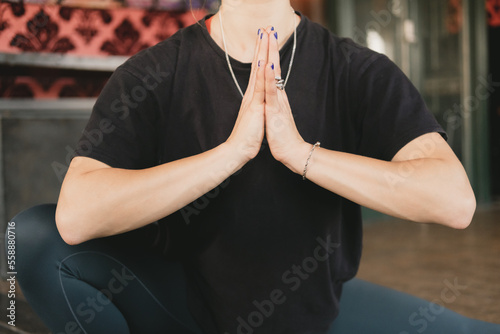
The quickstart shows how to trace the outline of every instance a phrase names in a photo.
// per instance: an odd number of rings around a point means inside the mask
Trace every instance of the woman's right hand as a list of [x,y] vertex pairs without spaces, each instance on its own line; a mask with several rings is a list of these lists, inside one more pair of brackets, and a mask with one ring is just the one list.
[[242,101],[238,116],[231,134],[226,142],[236,150],[245,163],[254,158],[260,150],[265,132],[265,120],[264,116],[265,110],[265,68],[268,56],[268,43],[269,35],[264,29],[260,29],[256,44],[254,57],[248,86]]

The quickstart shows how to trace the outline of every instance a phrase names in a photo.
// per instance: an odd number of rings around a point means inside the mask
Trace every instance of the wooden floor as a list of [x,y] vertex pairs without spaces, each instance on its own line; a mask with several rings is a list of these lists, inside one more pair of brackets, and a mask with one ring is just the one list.
[[[470,317],[500,324],[500,204],[478,209],[471,226],[465,230],[455,230],[433,225],[423,225],[392,219],[370,222],[365,227],[363,258],[358,277],[376,283],[409,293],[431,301],[436,301],[457,312]],[[4,314],[8,301],[5,294],[8,288],[6,282],[0,282],[0,333],[50,333],[23,300],[22,294],[17,295],[17,319],[15,328],[8,327]],[[443,298],[443,292],[449,283],[460,286],[453,299],[449,295]]]
[[[364,250],[358,277],[376,283],[415,295],[430,301],[436,301],[457,312],[469,317],[500,324],[500,203],[491,207],[478,209],[471,225],[466,230],[455,230],[435,225],[424,225],[396,220],[390,220],[368,224],[364,230]],[[452,296],[441,295],[447,287],[447,282],[460,286],[455,300],[451,303]]]

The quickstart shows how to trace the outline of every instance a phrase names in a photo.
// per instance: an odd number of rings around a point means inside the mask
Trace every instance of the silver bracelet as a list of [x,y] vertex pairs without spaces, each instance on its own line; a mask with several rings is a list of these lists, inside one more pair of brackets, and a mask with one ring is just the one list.
[[302,178],[303,176],[303,180],[306,180],[306,176],[309,163],[313,153],[316,148],[320,146],[320,142],[316,142],[313,146],[310,152],[304,168]]

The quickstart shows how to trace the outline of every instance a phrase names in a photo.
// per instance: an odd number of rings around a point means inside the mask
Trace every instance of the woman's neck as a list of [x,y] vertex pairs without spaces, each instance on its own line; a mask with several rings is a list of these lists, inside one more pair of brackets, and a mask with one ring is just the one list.
[[[222,40],[222,35],[220,27],[220,16],[222,15],[224,33],[227,47],[227,52],[234,58],[243,62],[251,62],[253,58],[256,38],[258,29],[273,26],[279,35],[280,47],[284,44],[288,38],[294,31],[294,16],[289,0],[223,0],[220,10],[214,17],[211,24],[211,36],[221,48],[224,48]],[[301,18],[297,16],[295,22],[297,25]]]

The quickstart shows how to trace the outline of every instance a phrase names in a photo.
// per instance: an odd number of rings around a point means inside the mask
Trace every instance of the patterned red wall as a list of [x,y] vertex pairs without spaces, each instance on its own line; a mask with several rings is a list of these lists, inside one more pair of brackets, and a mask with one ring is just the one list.
[[[99,9],[65,7],[50,5],[0,3],[0,52],[17,54],[25,52],[50,53],[61,53],[80,56],[99,57],[112,55],[125,56],[132,55],[169,37],[179,29],[194,23],[204,15],[205,11],[151,11],[137,8]],[[0,98],[11,97],[51,98],[64,97],[96,97],[111,73],[60,70],[34,69],[19,66],[15,67],[0,64]]]
[[[200,8],[211,8],[213,9],[218,6],[218,0],[24,0],[25,3],[48,4],[55,4],[65,6],[70,6],[84,8],[108,8],[129,7],[133,7],[147,9],[174,10],[187,10],[191,7],[199,9]],[[11,0],[11,2],[19,2],[19,0]]]
[[16,53],[23,52],[51,52],[84,55],[131,55],[170,36],[180,28],[190,25],[203,16],[203,11],[188,12],[151,11],[132,8],[122,8],[110,10],[87,9],[46,5],[20,4],[21,5],[3,3],[0,6],[0,52]]
[[488,13],[489,25],[493,27],[500,27],[500,0],[486,0],[486,6]]

